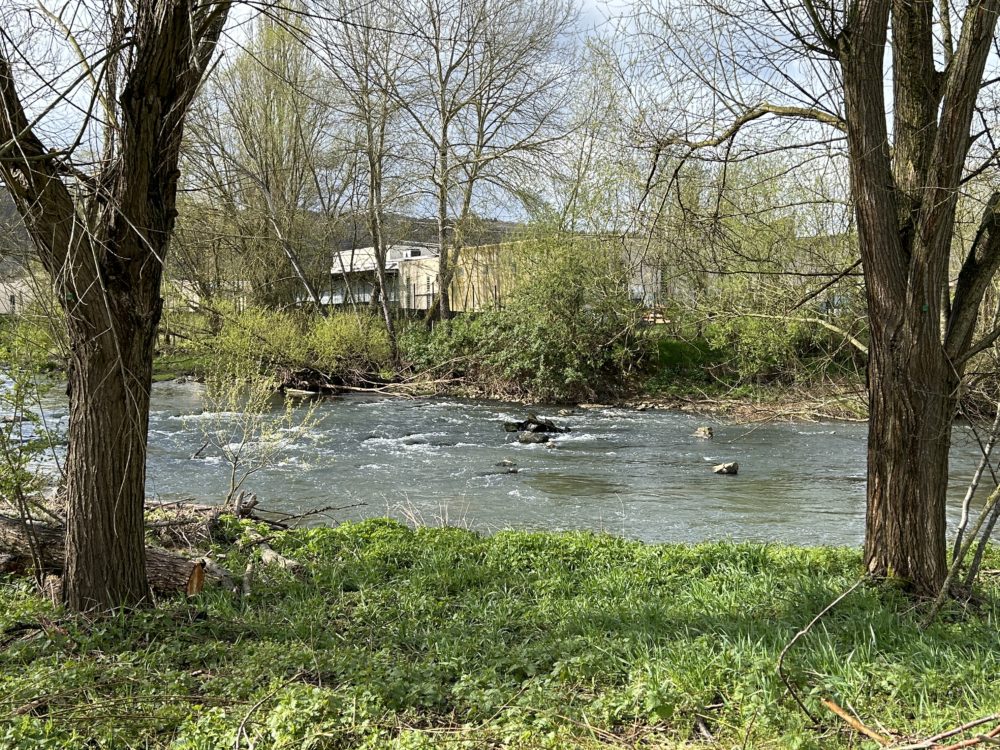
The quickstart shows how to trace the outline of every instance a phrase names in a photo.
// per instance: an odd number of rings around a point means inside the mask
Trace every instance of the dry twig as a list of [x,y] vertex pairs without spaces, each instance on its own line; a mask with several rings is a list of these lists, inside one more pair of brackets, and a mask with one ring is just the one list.
[[856,731],[866,736],[884,746],[888,744],[889,740],[866,726],[857,718],[853,716],[831,699],[823,699],[821,703],[832,712],[841,718]]
[[823,608],[804,628],[797,632],[781,651],[777,664],[777,672],[790,694],[801,709],[814,723],[818,723],[817,718],[810,712],[796,692],[783,668],[784,659],[787,653],[798,640],[807,634],[816,623],[838,604],[861,585],[865,580],[864,576]]

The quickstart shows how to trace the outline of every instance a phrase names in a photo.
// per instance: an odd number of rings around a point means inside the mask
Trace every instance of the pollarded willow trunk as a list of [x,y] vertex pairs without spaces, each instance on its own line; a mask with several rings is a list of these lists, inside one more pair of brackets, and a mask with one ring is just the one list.
[[950,439],[957,401],[957,380],[943,352],[932,319],[920,327],[929,329],[902,335],[872,337],[869,359],[868,495],[865,544],[865,564],[871,575],[902,580],[915,594],[936,595],[946,576],[946,501]]
[[[80,611],[136,605],[148,598],[143,532],[146,445],[153,348],[162,305],[160,290],[164,260],[175,219],[179,156],[186,114],[211,61],[232,0],[161,0],[130,4],[128,47],[93,56],[107,60],[97,79],[107,76],[116,95],[106,97],[108,137],[93,175],[74,165],[72,155],[47,147],[32,129],[4,47],[0,47],[0,142],[14,147],[0,150],[0,175],[11,194],[66,314],[71,352],[69,454],[67,461],[68,508],[64,594],[68,607]],[[76,131],[91,132],[95,122],[87,112]],[[62,70],[49,83],[61,97]],[[95,155],[88,149],[85,163],[92,166]],[[111,21],[124,29],[125,21],[114,16]]]
[[[75,611],[103,610],[119,606],[135,606],[149,598],[144,551],[144,517],[147,436],[153,352],[161,305],[157,290],[161,267],[153,262],[145,268],[143,281],[123,289],[106,288],[104,294],[83,294],[80,305],[68,309],[71,343],[69,437],[70,447],[66,465],[68,503],[64,595],[67,605]],[[83,315],[82,305],[92,307]]]
[[[941,329],[943,306],[947,304],[948,272],[956,190],[964,156],[971,107],[964,93],[953,87],[962,77],[941,88],[930,51],[931,6],[874,0],[859,6],[847,29],[830,40],[843,68],[845,121],[860,251],[864,269],[870,330],[868,377],[870,407],[865,562],[872,576],[902,579],[915,594],[937,595],[947,571],[945,515],[949,448],[961,368]],[[883,75],[889,28],[893,32],[893,146],[890,150]],[[953,313],[979,304],[956,299]]]

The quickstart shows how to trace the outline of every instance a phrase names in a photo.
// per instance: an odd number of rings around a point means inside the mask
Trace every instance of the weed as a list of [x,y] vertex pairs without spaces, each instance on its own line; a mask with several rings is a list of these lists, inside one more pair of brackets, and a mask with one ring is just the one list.
[[[304,577],[263,568],[248,600],[223,591],[206,592],[193,602],[168,601],[156,609],[98,621],[69,619],[40,600],[24,581],[9,579],[0,587],[0,628],[19,622],[40,622],[43,628],[11,641],[0,654],[0,743],[4,747],[71,747],[90,739],[99,747],[233,748],[238,733],[258,747],[512,747],[685,746],[704,725],[723,746],[824,748],[857,747],[857,740],[818,701],[829,696],[871,721],[908,736],[923,736],[999,708],[1000,636],[996,627],[997,605],[989,596],[980,611],[942,619],[925,632],[904,596],[889,588],[864,586],[839,605],[786,657],[786,671],[825,724],[813,728],[788,695],[774,670],[779,652],[796,631],[859,576],[860,555],[854,550],[751,544],[649,545],[596,534],[503,532],[487,537],[455,528],[413,529],[385,519],[274,534],[272,547],[305,563]],[[240,571],[248,553],[225,549],[227,565]]]

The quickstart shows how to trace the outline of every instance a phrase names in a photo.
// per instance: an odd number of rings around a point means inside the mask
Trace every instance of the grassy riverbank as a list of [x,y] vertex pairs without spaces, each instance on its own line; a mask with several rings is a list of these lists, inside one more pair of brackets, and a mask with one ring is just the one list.
[[[860,561],[856,551],[743,544],[650,545],[597,535],[505,532],[486,538],[458,529],[409,529],[390,521],[371,522],[274,535],[272,546],[306,566],[302,575],[260,567],[249,600],[219,590],[110,620],[73,620],[36,597],[23,580],[5,579],[0,588],[0,626],[9,633],[0,641],[0,747],[15,748],[115,747],[221,748],[634,747],[848,748],[865,746],[861,738],[819,703],[825,697],[852,708],[875,730],[917,738],[1000,709],[1000,608],[992,588],[976,611],[951,611],[924,633],[910,602],[890,588],[861,588],[853,593],[796,645],[785,660],[790,678],[820,723],[814,727],[788,694],[774,670],[780,651],[797,630],[858,578]],[[228,546],[223,563],[242,572],[246,554]]]

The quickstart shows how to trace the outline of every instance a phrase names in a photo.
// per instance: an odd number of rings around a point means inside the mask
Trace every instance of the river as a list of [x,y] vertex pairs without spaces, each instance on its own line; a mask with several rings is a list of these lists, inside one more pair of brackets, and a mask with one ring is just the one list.
[[[274,465],[249,477],[247,487],[259,496],[263,508],[296,512],[329,505],[361,505],[308,519],[314,524],[384,515],[426,524],[450,523],[488,532],[504,529],[591,529],[649,541],[764,540],[809,544],[857,545],[863,538],[865,487],[865,426],[851,422],[736,424],[674,411],[598,408],[559,418],[555,407],[534,410],[572,429],[547,445],[522,445],[501,427],[504,420],[524,419],[528,409],[517,405],[437,399],[406,399],[351,395],[318,403],[315,427],[286,447]],[[154,385],[150,425],[148,492],[160,500],[190,499],[216,503],[228,490],[228,470],[222,458],[210,449],[192,458],[204,441],[203,426],[213,418],[204,409],[201,385],[171,383]],[[959,426],[953,439],[950,515],[952,524],[979,453],[970,429]],[[711,473],[713,463],[739,461],[739,476],[721,476]],[[46,409],[57,425],[65,426],[65,404],[53,397]],[[692,437],[695,427],[710,424],[716,432],[712,441]],[[496,464],[515,462],[516,474]]]
[[[258,495],[263,508],[295,513],[331,505],[352,507],[308,518],[310,524],[387,515],[413,523],[459,525],[487,532],[503,529],[592,529],[652,542],[689,542],[721,539],[778,541],[802,544],[857,545],[863,540],[865,487],[865,424],[838,422],[737,424],[676,411],[594,408],[560,418],[557,408],[536,407],[534,411],[572,429],[546,445],[523,445],[503,429],[503,421],[524,419],[529,410],[519,405],[440,399],[412,399],[351,395],[318,402],[315,427],[288,444],[273,464],[248,478],[246,487]],[[150,420],[148,494],[162,501],[182,500],[216,503],[226,494],[230,473],[221,455],[210,448],[192,459],[204,442],[204,427],[215,419],[205,408],[202,386],[185,382],[154,385]],[[953,438],[949,523],[955,524],[961,499],[978,459],[978,448],[970,428],[958,425]],[[65,430],[66,400],[50,394],[44,405],[53,426]],[[710,466],[725,461],[739,461],[738,476],[714,475]],[[691,435],[701,425],[712,425],[716,436],[708,441]]]

